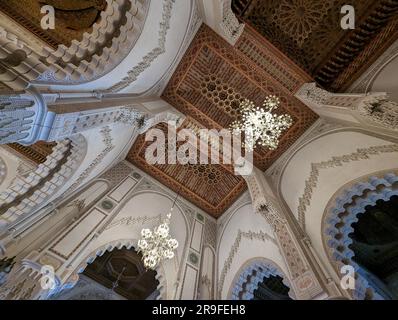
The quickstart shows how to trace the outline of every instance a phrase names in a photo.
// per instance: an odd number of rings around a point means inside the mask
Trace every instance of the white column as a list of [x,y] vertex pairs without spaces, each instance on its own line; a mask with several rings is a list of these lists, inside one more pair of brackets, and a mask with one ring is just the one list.
[[200,0],[199,4],[204,22],[222,37],[232,45],[236,45],[235,44],[244,30],[244,24],[239,22],[232,10],[231,5],[232,0]]
[[311,256],[311,252],[304,246],[299,234],[293,227],[287,212],[283,210],[274,194],[263,173],[256,168],[251,176],[244,176],[247,183],[252,200],[253,207],[256,212],[264,217],[273,229],[280,250],[285,260],[293,290],[297,299],[324,299],[331,295],[335,296],[339,294],[337,287],[334,284],[327,281],[327,276],[321,273],[320,268],[315,268],[318,262]]

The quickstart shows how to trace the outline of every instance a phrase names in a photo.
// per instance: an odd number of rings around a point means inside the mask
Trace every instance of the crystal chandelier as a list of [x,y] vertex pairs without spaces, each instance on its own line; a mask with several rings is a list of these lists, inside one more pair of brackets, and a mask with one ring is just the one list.
[[278,146],[280,137],[283,131],[289,128],[293,122],[291,116],[287,114],[277,115],[272,113],[280,104],[279,98],[273,95],[268,95],[265,100],[262,107],[256,107],[252,101],[246,99],[240,104],[242,120],[240,121],[235,121],[229,126],[233,133],[239,135],[243,132],[245,133],[245,142],[242,144],[246,151],[252,152],[257,145],[269,148],[271,150],[275,150]]
[[166,217],[160,225],[156,227],[152,230],[148,229],[142,229],[141,234],[142,239],[138,240],[138,252],[142,252],[144,265],[148,269],[155,270],[159,263],[163,260],[168,259],[172,259],[174,256],[174,250],[176,250],[178,246],[178,242],[175,238],[174,240],[169,233],[170,229],[169,227],[172,213],[176,201],[178,196],[178,194],[172,206],[170,211]]

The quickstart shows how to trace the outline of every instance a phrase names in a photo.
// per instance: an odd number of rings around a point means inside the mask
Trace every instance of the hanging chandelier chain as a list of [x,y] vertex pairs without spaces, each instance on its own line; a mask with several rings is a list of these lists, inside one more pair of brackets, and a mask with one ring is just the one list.
[[126,266],[123,266],[122,271],[118,274],[117,278],[112,284],[112,291],[116,291],[115,290],[119,285],[120,280],[126,268]]
[[162,260],[167,259],[171,259],[175,256],[174,252],[178,246],[178,242],[175,238],[174,240],[169,233],[170,229],[169,224],[170,226],[171,215],[176,203],[180,193],[181,187],[177,193],[170,210],[166,217],[160,225],[156,227],[152,230],[148,229],[142,229],[141,234],[142,239],[138,241],[138,252],[142,252],[143,258],[144,266],[148,269],[154,270]]

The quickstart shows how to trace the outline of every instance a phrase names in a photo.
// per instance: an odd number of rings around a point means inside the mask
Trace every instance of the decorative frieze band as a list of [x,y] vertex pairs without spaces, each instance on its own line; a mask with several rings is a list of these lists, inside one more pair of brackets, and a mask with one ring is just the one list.
[[299,199],[299,204],[297,210],[298,216],[298,220],[302,228],[305,229],[305,214],[308,206],[310,206],[312,198],[312,195],[317,186],[318,178],[321,170],[331,168],[342,166],[346,163],[354,161],[359,161],[368,159],[373,156],[379,155],[385,153],[391,153],[398,152],[398,144],[391,144],[387,145],[372,146],[367,148],[361,148],[354,152],[353,153],[335,157],[333,157],[329,160],[311,164],[311,171],[309,176],[306,180],[303,195]]

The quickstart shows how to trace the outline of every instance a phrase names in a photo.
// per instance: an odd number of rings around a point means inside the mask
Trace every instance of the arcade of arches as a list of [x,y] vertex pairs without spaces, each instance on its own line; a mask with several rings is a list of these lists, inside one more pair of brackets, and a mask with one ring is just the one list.
[[[340,22],[345,1],[335,0],[211,0],[10,0],[0,2],[0,300],[154,300],[158,299],[307,300],[317,299],[394,300],[398,298],[398,0],[377,0],[351,1],[355,14],[355,30],[342,30]],[[260,106],[268,95],[275,95],[281,100],[277,113],[290,115],[293,124],[281,133],[278,148],[256,147],[253,153],[253,170],[241,176],[238,164],[209,161],[204,149],[223,156],[227,143],[199,135],[201,129],[228,129],[233,121],[241,119],[241,103],[245,98]],[[146,270],[138,246],[142,228],[153,228],[160,224],[174,203],[169,233],[180,243],[172,259],[162,260],[154,270]],[[157,162],[159,149],[169,155],[180,145],[189,145],[189,163]],[[153,129],[166,135],[155,155],[147,156],[152,147],[147,135]],[[54,29],[42,29],[43,5],[54,9]],[[181,140],[173,146],[174,136],[188,130],[199,138],[194,142]],[[43,286],[44,270],[50,270],[52,286]],[[201,152],[191,157],[191,150],[199,147]]]

